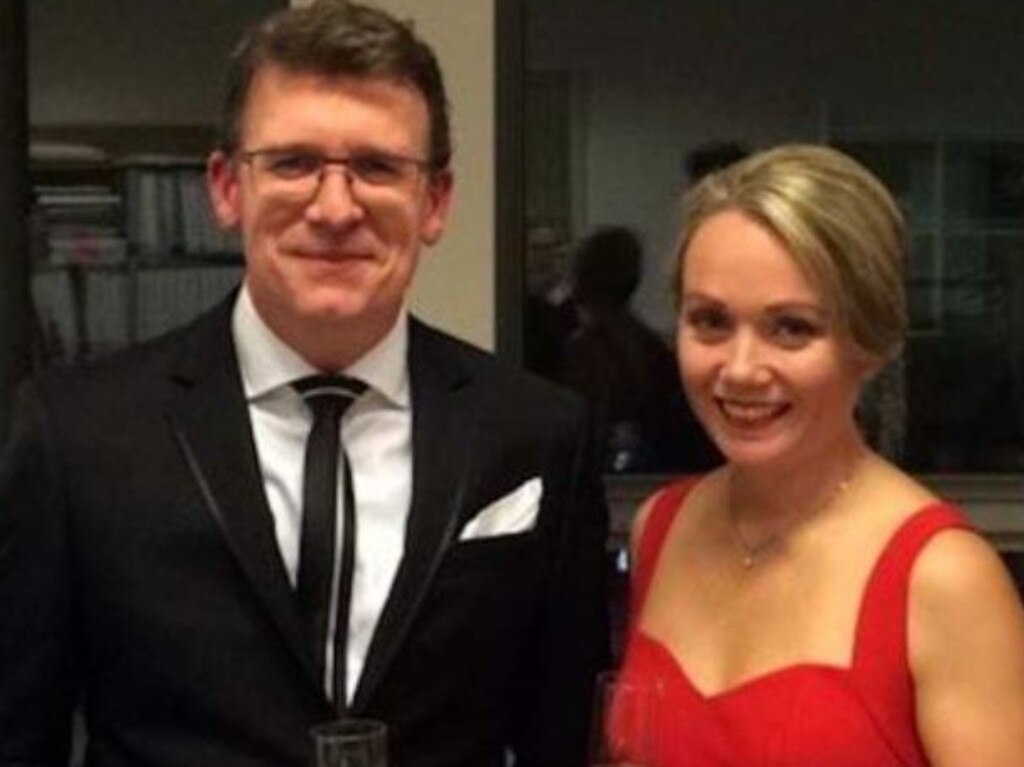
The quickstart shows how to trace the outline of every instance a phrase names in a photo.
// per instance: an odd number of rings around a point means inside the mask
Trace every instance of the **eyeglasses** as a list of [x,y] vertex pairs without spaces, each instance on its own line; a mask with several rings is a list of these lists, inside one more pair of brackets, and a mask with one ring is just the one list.
[[320,188],[328,166],[335,165],[340,166],[354,194],[394,191],[405,191],[413,187],[421,175],[428,171],[430,165],[427,161],[391,153],[367,151],[354,153],[346,157],[332,157],[307,150],[266,148],[239,152],[239,158],[253,168],[259,184],[267,193],[296,200],[311,201]]

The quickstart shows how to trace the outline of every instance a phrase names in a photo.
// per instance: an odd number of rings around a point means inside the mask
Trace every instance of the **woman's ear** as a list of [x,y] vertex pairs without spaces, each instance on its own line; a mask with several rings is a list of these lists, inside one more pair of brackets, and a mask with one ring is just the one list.
[[853,363],[855,372],[860,381],[861,385],[865,385],[879,373],[885,366],[890,358],[866,351],[856,346],[853,355]]

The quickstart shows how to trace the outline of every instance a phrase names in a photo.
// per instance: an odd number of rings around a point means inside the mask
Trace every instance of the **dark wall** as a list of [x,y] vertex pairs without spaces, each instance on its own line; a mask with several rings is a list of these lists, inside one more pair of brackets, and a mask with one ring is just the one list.
[[1020,595],[1024,600],[1024,551],[1016,550],[1011,551],[1002,551],[1001,555],[1014,580]]
[[28,252],[27,105],[25,20],[24,0],[4,0],[0,5],[0,442],[7,433],[11,399],[16,384],[29,371],[30,359]]

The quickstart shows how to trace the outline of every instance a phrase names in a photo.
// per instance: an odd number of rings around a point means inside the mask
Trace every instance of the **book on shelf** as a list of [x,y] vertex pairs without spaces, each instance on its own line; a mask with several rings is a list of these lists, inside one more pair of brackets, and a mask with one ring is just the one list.
[[193,268],[143,270],[133,277],[123,270],[53,270],[38,272],[32,277],[32,291],[38,322],[47,356],[50,360],[67,362],[108,352],[159,335],[184,324],[222,299],[239,283],[242,270],[240,266],[210,266]]
[[127,243],[124,237],[117,235],[98,234],[86,231],[74,231],[66,234],[51,234],[47,240],[47,244],[49,263],[54,266],[67,266],[71,265],[92,266],[120,264],[127,260]]
[[139,274],[138,295],[137,340],[142,341],[161,334],[184,324],[222,299],[237,285],[241,277],[241,266],[218,266],[203,268],[144,271]]
[[79,344],[79,330],[75,314],[75,299],[71,282],[68,273],[61,271],[36,272],[32,277],[31,288],[37,323],[47,359],[59,361],[71,361],[77,352]]
[[36,203],[47,208],[69,208],[73,210],[83,208],[120,208],[121,202],[121,196],[108,185],[96,184],[80,184],[76,185],[62,184],[36,184],[34,190]]
[[240,254],[241,246],[236,233],[220,227],[213,212],[204,173],[183,171],[179,173],[178,184],[182,222],[182,239],[184,252],[194,256],[221,256],[225,254]]
[[186,162],[177,157],[158,164],[150,157],[148,163],[125,164],[126,229],[129,242],[141,255],[151,257],[178,253],[199,257],[209,255],[218,256],[239,251],[237,238],[221,230],[214,216],[208,196],[203,166],[196,161]]
[[108,264],[123,262],[127,256],[127,243],[121,231],[122,198],[111,186],[104,184],[83,183],[79,184],[37,184],[34,188],[34,203],[32,217],[33,240],[42,245],[37,255],[39,262],[55,266]]
[[87,143],[33,139],[29,146],[29,156],[32,163],[56,166],[93,166],[109,162],[109,155],[101,148]]

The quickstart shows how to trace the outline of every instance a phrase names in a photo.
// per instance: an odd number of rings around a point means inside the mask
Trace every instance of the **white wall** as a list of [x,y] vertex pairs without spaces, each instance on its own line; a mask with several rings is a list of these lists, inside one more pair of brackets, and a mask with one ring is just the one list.
[[493,348],[495,336],[495,279],[494,66],[494,0],[381,0],[377,3],[400,17],[414,19],[421,35],[435,48],[443,70],[451,104],[456,186],[454,207],[446,236],[438,246],[425,254],[413,293],[413,308],[422,317],[463,338],[486,348]]
[[[443,71],[451,108],[454,153],[455,203],[445,236],[439,245],[424,253],[412,294],[412,310],[429,322],[482,347],[493,350],[495,341],[495,279],[494,66],[494,32],[495,0],[376,0],[377,5],[404,19],[414,20],[418,33],[434,48]],[[305,5],[309,0],[293,0],[294,5]]]

